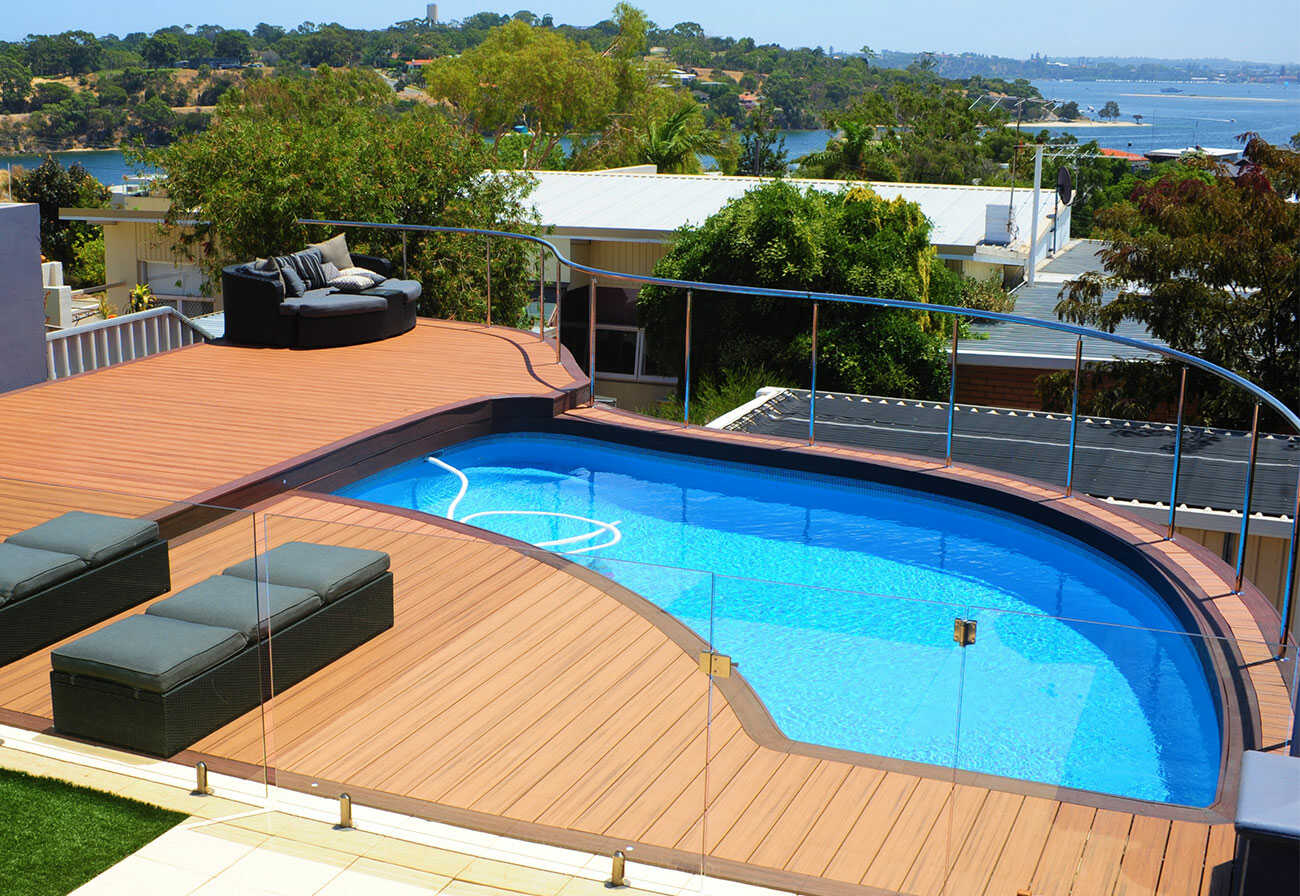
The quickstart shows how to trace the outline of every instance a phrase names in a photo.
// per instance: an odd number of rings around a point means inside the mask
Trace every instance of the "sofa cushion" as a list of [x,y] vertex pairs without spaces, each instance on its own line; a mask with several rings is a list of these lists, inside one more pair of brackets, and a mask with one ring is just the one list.
[[285,298],[301,297],[307,290],[307,284],[297,271],[291,256],[276,256],[273,260],[276,264],[283,280]]
[[337,269],[342,270],[353,266],[353,265],[344,234],[340,233],[322,242],[310,244],[310,248],[315,248],[320,250],[322,261],[333,264]]
[[290,542],[275,548],[258,557],[225,569],[223,575],[256,580],[260,571],[262,578],[271,583],[313,590],[327,603],[331,602],[378,577],[390,567],[389,554],[377,551],[300,542]]
[[257,583],[245,578],[219,575],[205,580],[149,607],[146,613],[194,623],[233,629],[241,632],[250,641],[266,637],[268,628],[272,634],[306,617],[323,605],[320,597],[311,590],[271,584],[265,587],[265,600],[259,600]]
[[0,547],[0,606],[12,601],[19,600],[58,582],[72,577],[87,568],[87,563],[75,555],[21,546],[10,542],[1,542]]
[[151,520],[118,517],[77,511],[71,511],[42,524],[9,537],[7,542],[21,546],[75,555],[90,565],[101,564],[158,539],[159,531],[157,523]]
[[387,307],[386,301],[379,297],[337,292],[311,291],[306,295],[293,301],[292,306],[301,317],[315,318],[330,317],[384,311]]
[[321,251],[317,248],[308,248],[292,254],[290,257],[293,261],[295,270],[304,281],[308,290],[320,288],[326,286],[326,279],[323,272]]
[[51,654],[51,664],[55,671],[113,681],[143,691],[164,693],[247,648],[248,641],[242,633],[230,628],[202,625],[156,615],[140,614],[122,619],[54,650]]
[[363,292],[366,295],[381,295],[387,297],[397,295],[404,297],[408,301],[414,301],[420,297],[422,290],[421,284],[417,281],[389,278],[376,286]]

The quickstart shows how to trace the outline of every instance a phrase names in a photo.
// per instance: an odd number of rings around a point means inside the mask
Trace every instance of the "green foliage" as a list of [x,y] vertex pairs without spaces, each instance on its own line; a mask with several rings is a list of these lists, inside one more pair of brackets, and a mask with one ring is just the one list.
[[712,154],[718,147],[717,136],[703,128],[703,118],[698,106],[693,102],[681,106],[662,120],[648,122],[638,144],[638,161],[655,165],[658,173],[699,173],[702,169],[699,154]]
[[31,171],[14,170],[12,190],[15,201],[36,203],[40,208],[42,253],[48,260],[61,262],[70,273],[76,272],[76,246],[103,234],[101,228],[80,222],[64,221],[59,218],[58,211],[60,207],[102,207],[108,204],[109,191],[77,163],[66,169],[51,156],[47,156],[41,165]]
[[[691,394],[691,419],[697,423],[707,423],[754,399],[759,388],[786,385],[781,376],[761,366],[725,369],[715,374],[711,373],[700,377]],[[683,421],[685,417],[684,395],[674,395],[638,412],[664,419]]]
[[0,110],[7,112],[21,112],[26,106],[27,99],[31,92],[31,71],[18,57],[8,54],[0,54]]
[[[309,240],[327,237],[332,231],[295,224],[296,217],[430,224],[526,231],[533,225],[520,202],[530,183],[521,176],[483,176],[492,161],[489,149],[477,135],[460,129],[439,110],[420,105],[403,112],[396,107],[393,91],[373,72],[320,70],[308,78],[267,78],[223,95],[207,131],[182,138],[164,150],[145,153],[144,159],[166,170],[173,219],[196,217],[209,223],[191,232],[187,247],[212,278],[223,264],[298,250]],[[461,319],[482,319],[486,259],[481,237],[432,236],[409,241],[410,274],[423,282],[422,313]],[[529,296],[526,284],[534,254],[513,241],[496,240],[492,250],[493,322],[520,325]],[[351,244],[391,258],[401,258],[400,237],[362,231],[348,234]]]
[[68,284],[75,287],[98,286],[106,283],[105,252],[102,228],[95,228],[97,232],[93,234],[82,234],[77,237],[73,247],[73,261],[71,267],[65,271]]
[[156,298],[150,284],[137,284],[130,290],[126,313],[134,313],[150,309],[156,305]]
[[[914,203],[884,200],[868,189],[853,189],[836,194],[800,190],[780,180],[752,190],[697,226],[684,228],[654,272],[670,278],[856,294],[927,302],[934,259],[927,222]],[[827,389],[927,397],[941,393],[946,379],[943,330],[913,312],[829,301],[820,307],[819,384]],[[806,383],[810,345],[810,319],[806,302],[703,293],[696,295],[693,318],[693,372],[700,377],[719,377],[722,370],[747,370],[766,365],[781,382]],[[639,309],[659,368],[681,370],[680,336],[684,326],[683,296],[678,290],[650,286],[642,289]]]
[[1114,120],[1119,118],[1121,114],[1120,108],[1116,102],[1112,100],[1106,102],[1098,113],[1100,118],[1104,120]]
[[781,176],[787,173],[789,164],[784,138],[774,130],[771,118],[762,109],[752,114],[738,142],[738,151],[735,174],[757,176]]
[[184,820],[183,814],[44,777],[37,777],[10,770],[0,770],[0,805],[5,806],[5,823],[0,830],[0,896],[58,896],[71,892]]
[[[1250,379],[1294,408],[1300,405],[1300,205],[1290,200],[1300,189],[1300,156],[1248,134],[1244,169],[1234,177],[1208,160],[1191,159],[1134,188],[1130,197],[1098,214],[1100,234],[1108,243],[1102,252],[1105,273],[1086,274],[1066,285],[1056,311],[1062,318],[1112,331],[1123,320],[1137,320],[1170,346],[1201,357]],[[1243,391],[1218,381],[1206,384],[1195,412],[1203,422],[1243,425],[1253,403]],[[1104,371],[1117,384],[1109,396],[1169,396],[1173,385],[1149,392],[1149,381],[1132,376],[1130,367]]]

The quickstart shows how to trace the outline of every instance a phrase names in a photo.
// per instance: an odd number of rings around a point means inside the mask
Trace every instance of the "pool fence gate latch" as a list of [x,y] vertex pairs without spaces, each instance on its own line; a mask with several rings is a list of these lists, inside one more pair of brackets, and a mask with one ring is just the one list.
[[339,822],[335,827],[340,830],[353,829],[352,814],[352,802],[349,794],[343,793],[338,797],[339,807]]
[[977,622],[974,620],[968,620],[957,618],[954,622],[953,640],[963,647],[973,645],[976,640],[976,634]]
[[701,671],[716,678],[723,679],[729,678],[733,667],[739,667],[739,663],[733,663],[732,659],[727,655],[716,653],[709,651],[703,651],[698,658]]
[[192,795],[211,795],[211,790],[208,781],[208,770],[205,762],[199,761],[195,765],[196,779],[196,785]]
[[611,878],[606,883],[607,888],[619,888],[627,886],[625,870],[626,860],[625,853],[622,849],[614,851],[612,858],[612,863]]

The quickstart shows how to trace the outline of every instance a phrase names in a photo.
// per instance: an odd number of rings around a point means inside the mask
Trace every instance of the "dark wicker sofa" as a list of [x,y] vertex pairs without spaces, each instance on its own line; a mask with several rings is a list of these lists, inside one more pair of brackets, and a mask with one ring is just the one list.
[[414,327],[421,288],[419,282],[394,278],[390,261],[374,256],[351,254],[352,263],[386,277],[382,283],[356,293],[346,293],[327,286],[308,290],[301,296],[286,296],[284,281],[278,273],[260,270],[256,262],[224,267],[222,278],[226,341],[243,345],[296,348],[323,348],[382,340],[408,331]]
[[167,758],[306,678],[392,626],[394,590],[387,553],[297,542],[283,545],[150,606],[146,613],[127,617],[51,652],[51,686],[54,726],[59,732]]
[[170,590],[169,549],[155,522],[74,511],[13,535],[0,544],[0,667]]

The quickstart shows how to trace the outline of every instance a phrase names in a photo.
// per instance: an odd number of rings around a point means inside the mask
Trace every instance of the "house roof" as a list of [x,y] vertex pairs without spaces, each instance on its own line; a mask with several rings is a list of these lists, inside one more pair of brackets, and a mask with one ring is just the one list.
[[[1175,432],[1171,424],[1082,416],[1077,427],[1074,487],[1093,496],[1168,508]],[[1071,415],[959,405],[954,420],[953,460],[1064,487]],[[818,389],[816,411],[818,441],[942,458],[946,452],[947,403],[824,392]],[[1249,452],[1249,432],[1186,426],[1183,431],[1178,503],[1181,510],[1240,515]],[[1286,520],[1294,507],[1296,465],[1300,462],[1300,438],[1260,433],[1252,512]],[[731,430],[804,439],[808,436],[809,394],[806,390],[775,390],[724,427]]]
[[[700,224],[728,202],[767,182],[770,178],[615,172],[534,171],[539,184],[529,198],[544,223],[559,236],[651,242],[665,242],[680,226]],[[787,178],[786,183],[833,192],[856,186],[867,186],[888,200],[899,196],[917,203],[933,226],[932,243],[970,253],[984,239],[986,210],[989,205],[1007,205],[1011,198],[1007,188],[952,185],[887,183]],[[1015,191],[1015,214],[1020,238],[1010,247],[1023,255],[997,259],[1002,263],[1023,263],[1032,209],[1032,191],[1023,189]],[[1050,212],[1051,203],[1043,203],[1043,215]],[[1049,225],[1040,222],[1040,233],[1045,233]]]

